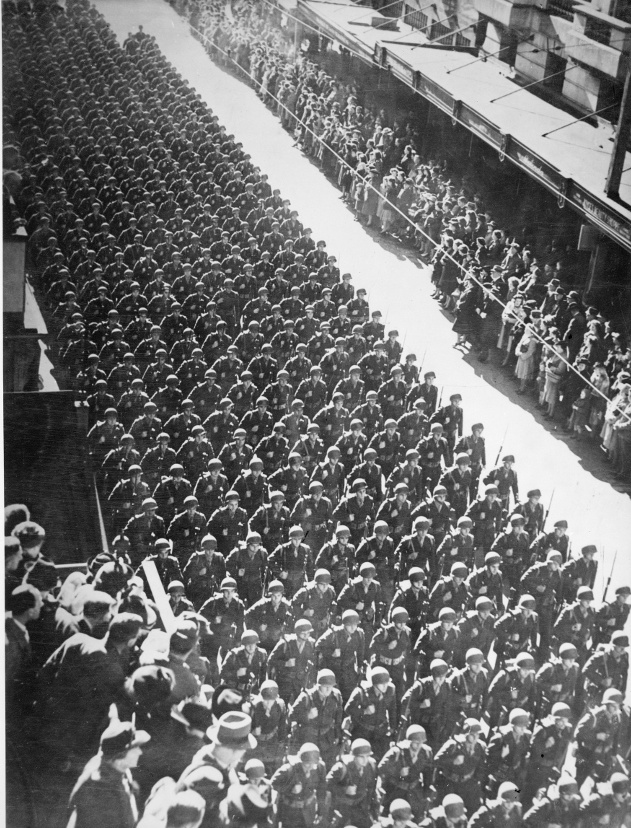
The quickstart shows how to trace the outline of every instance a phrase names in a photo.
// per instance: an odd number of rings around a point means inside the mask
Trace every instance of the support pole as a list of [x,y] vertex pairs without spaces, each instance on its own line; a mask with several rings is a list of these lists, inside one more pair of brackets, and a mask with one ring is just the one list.
[[605,191],[607,196],[615,199],[619,198],[619,190],[629,138],[631,131],[631,63],[628,68],[625,82],[617,128],[614,140],[614,145],[606,181]]

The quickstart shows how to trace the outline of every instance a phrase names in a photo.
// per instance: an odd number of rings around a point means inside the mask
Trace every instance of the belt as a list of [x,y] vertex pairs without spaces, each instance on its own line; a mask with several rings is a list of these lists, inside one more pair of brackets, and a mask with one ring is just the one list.
[[276,726],[271,732],[267,733],[262,733],[258,734],[256,738],[260,741],[267,741],[272,739],[276,737],[278,730]]
[[380,661],[389,666],[394,666],[399,664],[404,661],[405,655],[399,656],[401,657],[391,659],[384,657],[380,657]]

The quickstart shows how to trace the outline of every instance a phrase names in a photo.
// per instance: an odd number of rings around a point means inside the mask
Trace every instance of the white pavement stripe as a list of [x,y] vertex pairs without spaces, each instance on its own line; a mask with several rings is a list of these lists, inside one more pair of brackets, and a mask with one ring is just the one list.
[[438,386],[444,385],[444,399],[455,390],[464,391],[465,429],[477,420],[485,422],[489,463],[495,456],[508,423],[508,431],[504,451],[516,454],[521,494],[536,486],[542,489],[546,506],[552,489],[556,489],[548,526],[561,517],[568,518],[575,549],[591,541],[606,552],[600,564],[608,578],[615,549],[619,549],[610,597],[616,585],[631,581],[631,567],[627,545],[631,524],[631,500],[588,472],[567,446],[544,430],[531,413],[514,404],[492,384],[495,372],[489,367],[468,364],[453,347],[455,338],[450,325],[432,299],[427,269],[419,266],[402,250],[387,251],[361,227],[339,198],[339,191],[319,172],[318,168],[293,147],[293,141],[252,90],[212,63],[200,43],[190,35],[188,26],[164,0],[97,0],[96,4],[121,41],[140,24],[155,38],[166,57],[197,91],[251,155],[254,163],[270,176],[271,186],[278,187],[300,213],[300,219],[314,229],[314,237],[326,239],[328,249],[336,255],[342,272],[352,271],[354,286],[368,289],[371,309],[381,309],[386,326],[397,326],[407,352],[414,351],[419,358],[427,348],[424,368],[436,370]]

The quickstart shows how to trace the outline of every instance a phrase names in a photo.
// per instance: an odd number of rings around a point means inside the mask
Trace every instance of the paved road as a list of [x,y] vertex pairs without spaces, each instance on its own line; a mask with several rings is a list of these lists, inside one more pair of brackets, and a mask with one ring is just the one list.
[[406,352],[414,350],[420,360],[426,351],[425,368],[436,370],[439,385],[444,385],[444,400],[455,390],[462,392],[466,429],[476,420],[485,423],[489,460],[492,464],[506,431],[504,450],[515,454],[522,493],[535,486],[542,489],[546,503],[555,488],[549,524],[562,517],[568,518],[575,549],[586,543],[596,543],[602,554],[596,597],[601,597],[603,583],[611,569],[615,549],[619,550],[611,586],[631,581],[631,567],[628,540],[631,530],[631,499],[596,476],[603,468],[595,459],[581,460],[563,440],[544,428],[538,415],[517,404],[513,385],[494,367],[475,364],[452,347],[455,339],[450,322],[431,298],[428,270],[413,257],[369,234],[357,223],[339,197],[339,192],[293,144],[292,140],[252,90],[210,62],[201,45],[190,34],[187,26],[164,0],[97,0],[96,5],[122,40],[141,23],[155,37],[166,56],[199,93],[270,178],[300,213],[300,219],[313,227],[315,237],[324,237],[343,271],[352,271],[355,285],[368,288],[371,309],[381,309],[387,327],[398,327]]

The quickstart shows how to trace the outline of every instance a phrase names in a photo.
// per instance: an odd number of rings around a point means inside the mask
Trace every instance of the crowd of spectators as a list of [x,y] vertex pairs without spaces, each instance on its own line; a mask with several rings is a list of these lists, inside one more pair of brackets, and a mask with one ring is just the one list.
[[64,578],[46,555],[46,531],[21,504],[5,510],[6,676],[11,824],[19,825],[26,798],[45,828],[223,828],[227,826],[483,828],[487,826],[628,825],[630,818],[631,715],[624,701],[628,670],[628,585],[595,599],[598,549],[570,541],[567,519],[549,527],[540,489],[521,492],[513,454],[487,466],[482,422],[466,433],[460,393],[441,404],[433,370],[420,377],[414,353],[404,355],[396,330],[386,331],[365,297],[277,191],[141,28],[120,46],[103,17],[85,0],[68,0],[65,9],[41,0],[4,7],[5,138],[14,149],[4,194],[13,220],[27,223],[27,268],[52,326],[59,381],[86,404],[91,422],[85,445],[103,506],[108,552],[86,551],[86,566]]
[[456,347],[476,352],[481,362],[498,350],[503,369],[518,382],[518,394],[528,394],[546,417],[559,425],[571,439],[591,441],[601,446],[617,477],[628,482],[631,466],[631,347],[624,332],[626,319],[608,320],[572,286],[580,282],[577,262],[561,240],[541,241],[533,232],[522,238],[500,221],[470,181],[461,181],[440,161],[422,158],[420,129],[413,119],[378,107],[360,79],[332,77],[294,43],[292,24],[283,30],[278,13],[267,3],[211,3],[198,0],[186,5],[191,25],[210,39],[209,52],[228,69],[239,67],[305,152],[317,160],[324,172],[334,179],[360,222],[415,248],[431,268],[435,299],[455,317]]

